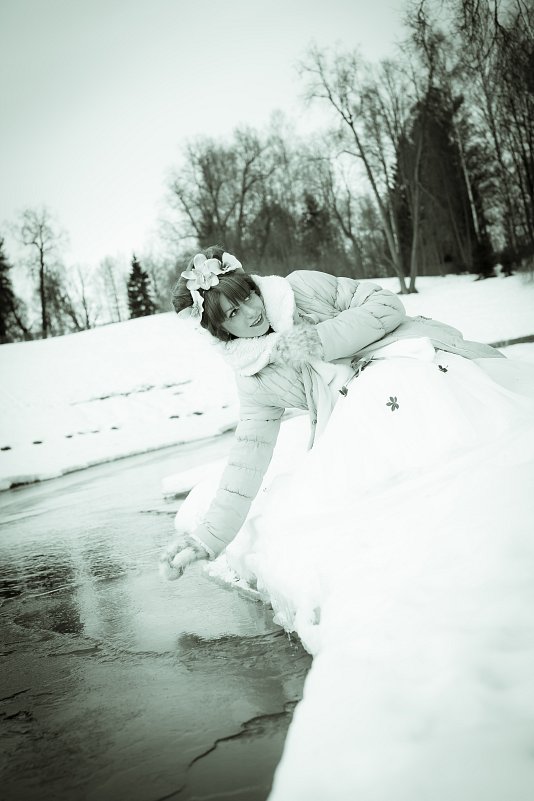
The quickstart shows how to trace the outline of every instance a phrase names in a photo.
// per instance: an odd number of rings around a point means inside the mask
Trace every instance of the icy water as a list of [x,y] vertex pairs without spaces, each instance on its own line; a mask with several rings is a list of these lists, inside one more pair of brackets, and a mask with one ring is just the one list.
[[43,483],[0,493],[0,626],[1,630],[0,747],[2,796],[10,801],[17,799],[113,801],[118,798],[141,801],[172,798],[253,801],[267,798],[294,706],[299,699],[311,658],[272,623],[272,612],[261,603],[211,582],[196,565],[179,582],[163,582],[157,572],[157,556],[171,535],[178,500],[164,501],[159,488],[164,476],[221,456],[226,437],[96,467]]

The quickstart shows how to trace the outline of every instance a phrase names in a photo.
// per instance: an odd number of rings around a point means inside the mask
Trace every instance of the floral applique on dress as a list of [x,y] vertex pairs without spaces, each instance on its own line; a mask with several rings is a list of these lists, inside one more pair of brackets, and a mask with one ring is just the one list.
[[392,412],[399,408],[399,406],[397,396],[390,396],[389,400],[390,401],[385,404],[390,407]]

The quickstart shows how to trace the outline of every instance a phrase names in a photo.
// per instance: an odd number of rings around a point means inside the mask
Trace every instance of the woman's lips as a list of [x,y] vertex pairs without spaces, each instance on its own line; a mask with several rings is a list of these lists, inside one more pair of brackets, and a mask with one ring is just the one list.
[[252,322],[251,327],[255,327],[259,325],[263,320],[263,314],[260,314],[259,318],[257,318],[256,322],[253,323]]

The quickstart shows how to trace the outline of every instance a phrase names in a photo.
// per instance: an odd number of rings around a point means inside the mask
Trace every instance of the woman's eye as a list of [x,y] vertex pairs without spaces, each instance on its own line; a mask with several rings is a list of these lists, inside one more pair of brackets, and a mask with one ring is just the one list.
[[235,308],[234,310],[232,310],[229,316],[230,319],[236,315],[237,311]]

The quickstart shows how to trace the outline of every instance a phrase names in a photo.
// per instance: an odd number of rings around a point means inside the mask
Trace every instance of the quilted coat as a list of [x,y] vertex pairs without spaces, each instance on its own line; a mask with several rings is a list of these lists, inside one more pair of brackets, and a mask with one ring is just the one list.
[[[287,408],[308,409],[310,417],[312,445],[316,431],[325,427],[333,405],[328,383],[337,364],[349,364],[352,357],[371,355],[376,348],[402,338],[429,337],[435,347],[470,358],[503,357],[500,352],[486,345],[465,341],[459,331],[442,323],[422,317],[408,318],[398,296],[373,283],[304,270],[291,273],[287,278],[253,276],[259,288],[273,333],[263,337],[234,340],[230,343],[213,342],[235,369],[240,405],[240,417],[231,451],[216,494],[200,526],[191,534],[213,557],[223,550],[239,531],[258,492],[272,456],[284,412]],[[273,357],[273,344],[296,324],[314,324],[323,349],[322,361],[304,356],[302,361],[280,361]]]

